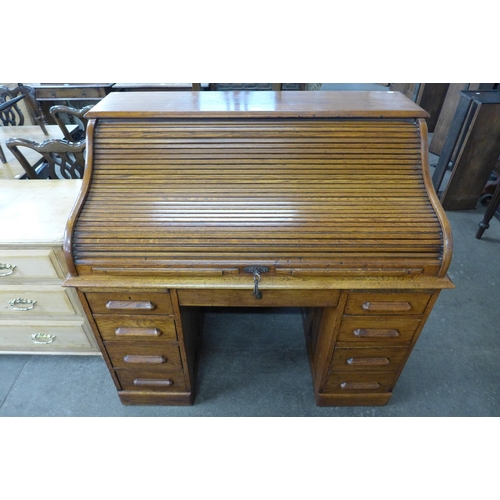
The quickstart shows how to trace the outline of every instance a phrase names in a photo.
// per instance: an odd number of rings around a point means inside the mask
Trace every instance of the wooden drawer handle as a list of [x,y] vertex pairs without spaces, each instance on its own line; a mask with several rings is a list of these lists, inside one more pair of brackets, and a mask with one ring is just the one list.
[[387,358],[350,358],[345,362],[349,365],[354,366],[384,366],[390,364],[390,360]]
[[173,380],[169,379],[162,380],[160,379],[142,379],[138,378],[133,381],[133,385],[135,386],[144,387],[169,387],[173,385],[174,384]]
[[135,364],[139,363],[144,364],[164,364],[168,359],[163,356],[159,356],[137,355],[127,355],[123,358],[125,363],[130,363]]
[[400,334],[398,330],[390,329],[357,329],[353,331],[353,335],[357,337],[370,338],[397,338]]
[[115,334],[119,336],[160,336],[162,333],[160,329],[154,328],[136,328],[132,327],[128,328],[124,327],[119,327],[115,330]]
[[148,301],[108,301],[106,304],[106,308],[108,309],[127,310],[125,309],[142,310],[154,310],[156,306],[152,303]]
[[340,384],[340,387],[345,390],[375,390],[379,388],[380,384],[377,382],[344,382]]
[[412,309],[410,302],[364,302],[361,307],[364,311],[371,312],[406,312]]

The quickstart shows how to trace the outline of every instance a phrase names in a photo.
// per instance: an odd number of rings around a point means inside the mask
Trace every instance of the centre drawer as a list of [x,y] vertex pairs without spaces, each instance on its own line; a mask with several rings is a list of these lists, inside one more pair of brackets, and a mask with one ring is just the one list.
[[93,314],[172,314],[172,307],[170,295],[167,291],[159,293],[150,293],[146,292],[142,293],[113,293],[91,292],[85,294]]
[[176,340],[176,331],[174,318],[166,315],[125,315],[103,314],[95,314],[93,317],[97,324],[102,338],[106,341],[124,341],[131,340],[144,342]]
[[159,370],[161,371],[173,369],[182,371],[182,362],[181,362],[179,349],[175,344],[158,343],[153,346],[137,345],[134,343],[106,342],[105,346],[114,368],[144,369]]
[[375,343],[382,345],[400,345],[410,343],[420,324],[420,318],[416,318],[396,316],[344,316],[342,320],[337,342],[342,342]]
[[340,294],[340,290],[302,290],[270,289],[260,288],[261,298],[257,299],[253,293],[253,288],[251,280],[248,289],[212,289],[178,290],[179,303],[183,306],[187,306],[248,307],[334,307],[338,305]]

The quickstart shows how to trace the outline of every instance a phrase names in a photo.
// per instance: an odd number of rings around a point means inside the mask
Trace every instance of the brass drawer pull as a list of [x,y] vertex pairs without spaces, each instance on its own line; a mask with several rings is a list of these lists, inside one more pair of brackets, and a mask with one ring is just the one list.
[[164,380],[158,379],[142,379],[138,378],[133,381],[133,385],[135,386],[142,387],[169,387],[173,385],[174,384],[173,380],[169,379]]
[[108,301],[106,304],[106,308],[108,309],[127,310],[125,309],[140,310],[154,310],[156,306],[149,301]]
[[377,382],[344,382],[340,384],[340,387],[345,390],[375,390],[379,388],[380,388],[380,384]]
[[27,311],[33,309],[33,308],[37,302],[36,300],[17,298],[9,301],[8,302],[13,310],[20,311]]
[[357,329],[353,331],[353,335],[357,337],[370,338],[397,338],[400,334],[398,330],[390,329]]
[[386,358],[351,358],[347,359],[346,364],[353,366],[384,366],[390,364],[390,359]]
[[168,359],[163,356],[159,356],[137,355],[127,355],[123,358],[125,363],[129,363],[136,364],[140,363],[145,364],[164,364]]
[[371,312],[406,312],[412,309],[410,302],[364,302],[361,307],[364,311]]
[[32,334],[30,337],[35,344],[49,344],[53,342],[57,336],[53,335],[44,333],[35,333],[37,334]]
[[13,274],[13,273],[17,266],[6,263],[0,263],[0,277],[4,277]]
[[115,330],[115,334],[119,336],[160,336],[162,333],[162,331],[156,328],[141,328],[129,327],[131,328],[124,327],[120,327]]

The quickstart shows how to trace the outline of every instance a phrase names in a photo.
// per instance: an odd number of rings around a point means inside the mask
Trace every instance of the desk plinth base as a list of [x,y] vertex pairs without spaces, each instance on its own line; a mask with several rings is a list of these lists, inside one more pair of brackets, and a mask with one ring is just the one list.
[[153,392],[118,391],[121,403],[124,405],[155,405],[178,406],[191,406],[194,402],[194,395],[190,392],[169,393]]
[[360,394],[359,395],[353,394],[327,394],[321,393],[316,395],[316,403],[318,407],[339,406],[383,406],[387,404],[393,393]]

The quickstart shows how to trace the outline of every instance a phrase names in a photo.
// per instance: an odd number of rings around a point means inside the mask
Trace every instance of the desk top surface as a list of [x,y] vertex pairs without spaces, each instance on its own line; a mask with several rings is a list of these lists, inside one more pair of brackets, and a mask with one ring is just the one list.
[[277,92],[269,91],[247,92],[184,92],[166,93],[156,92],[112,93],[102,100],[87,114],[87,118],[127,118],[138,115],[142,118],[202,118],[250,117],[254,118],[281,117],[290,118],[295,117],[312,118],[316,117],[337,118],[426,118],[429,114],[400,92],[374,91],[293,91]]
[[2,230],[0,234],[0,245],[33,244],[61,244],[68,216],[75,202],[81,187],[82,181],[77,179],[67,180],[9,180],[0,182],[0,215],[2,222]]

